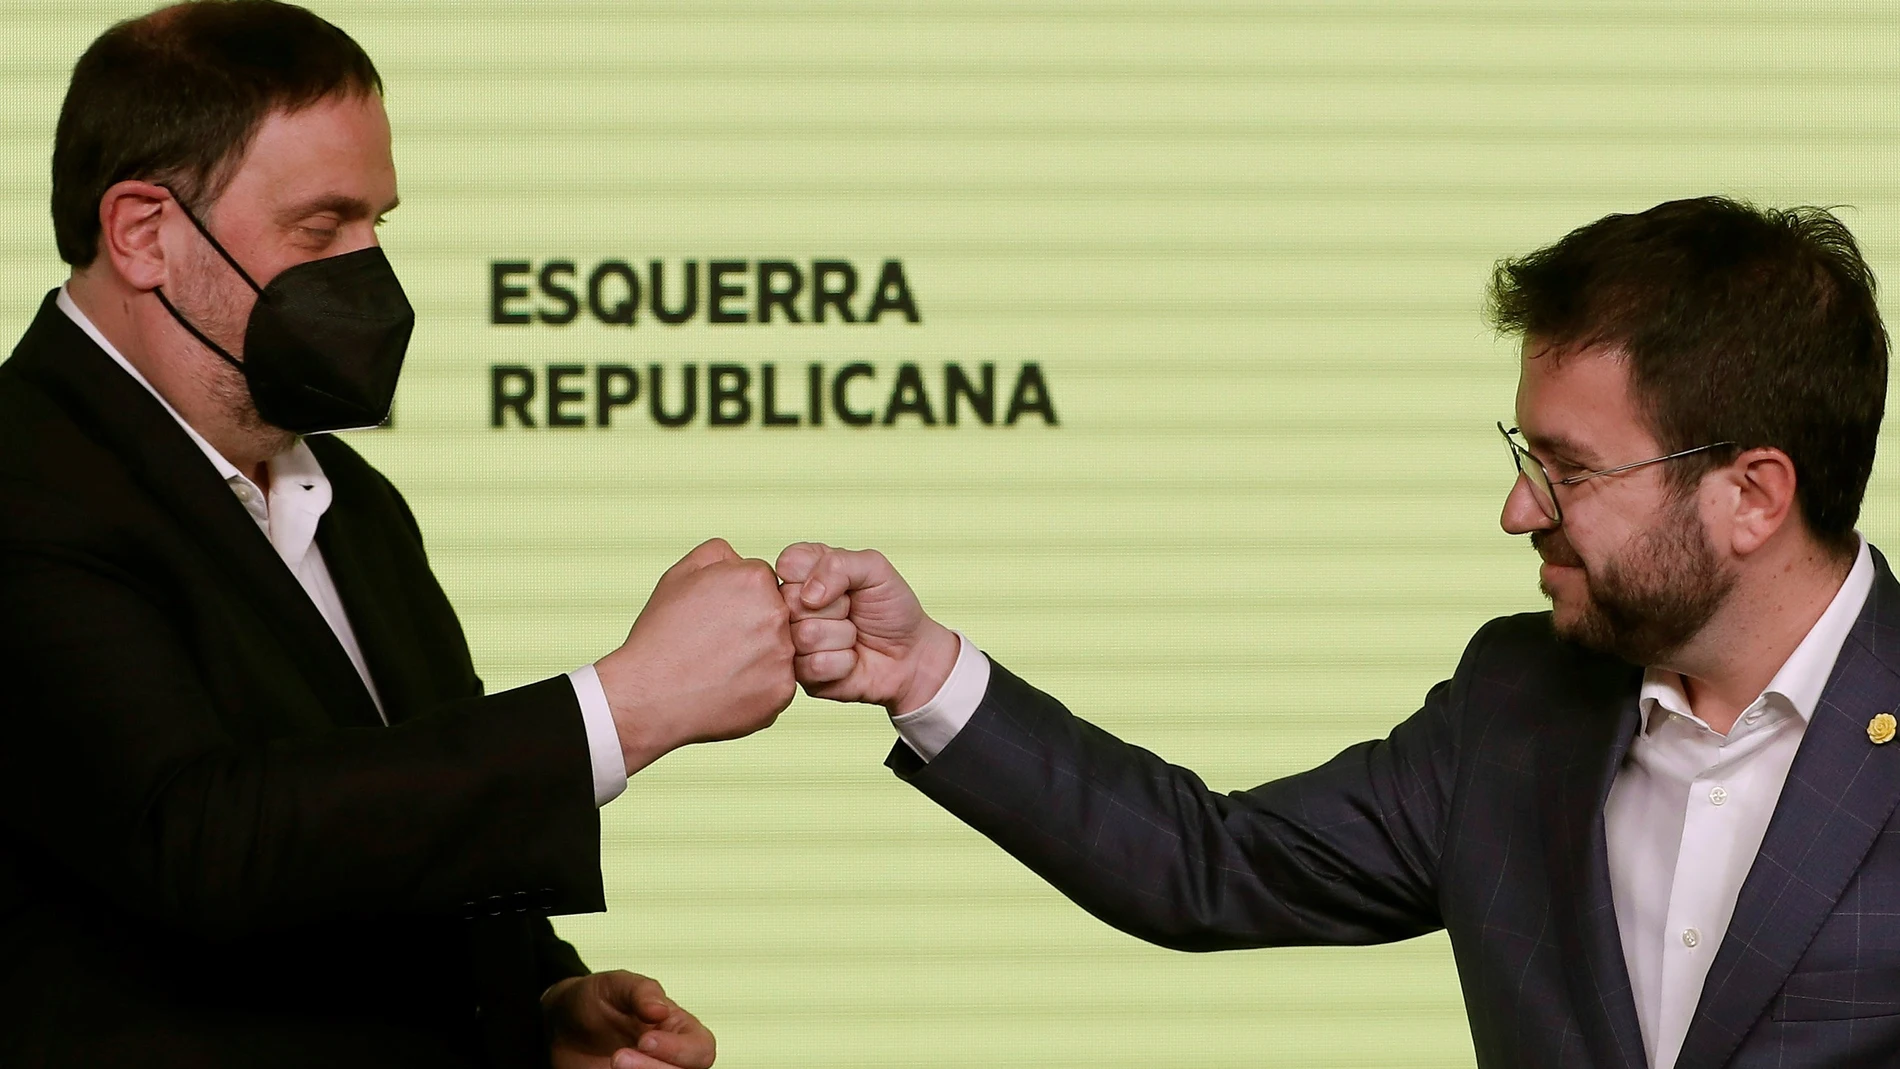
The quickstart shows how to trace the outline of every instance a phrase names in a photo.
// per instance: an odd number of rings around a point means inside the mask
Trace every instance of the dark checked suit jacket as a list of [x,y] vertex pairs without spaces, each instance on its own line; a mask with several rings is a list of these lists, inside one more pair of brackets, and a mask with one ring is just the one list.
[[[1453,945],[1479,1065],[1500,1069],[1643,1066],[1646,1062],[1612,902],[1606,858],[1604,801],[1637,727],[1640,669],[1555,639],[1546,613],[1493,620],[1471,642],[1456,672],[1385,739],[1353,746],[1320,768],[1229,795],[1211,791],[1192,773],[1101,731],[1000,667],[968,726],[928,765],[900,742],[889,762],[902,777],[1008,850],[1097,917],[1146,940],[1183,950],[1390,942],[1445,928]],[[1900,744],[1871,744],[1869,718],[1900,707],[1900,584],[1877,553],[1878,577],[1818,704],[1712,967],[1677,1064],[1681,1069],[1900,1066]]]
[[454,613],[431,574],[415,522],[393,486],[337,438],[310,440],[335,493],[316,535],[393,725],[385,727],[341,645],[246,511],[169,414],[56,308],[50,296],[0,373],[0,1067],[412,1067],[546,1064],[536,998],[550,981],[585,970],[543,915],[602,909],[597,819],[584,726],[569,682],[560,678],[485,698]]

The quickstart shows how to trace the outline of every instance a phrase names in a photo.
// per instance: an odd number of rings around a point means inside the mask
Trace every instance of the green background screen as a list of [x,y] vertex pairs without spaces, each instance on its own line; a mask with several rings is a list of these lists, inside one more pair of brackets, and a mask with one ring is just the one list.
[[[1516,347],[1485,328],[1481,296],[1492,265],[1604,214],[1712,192],[1841,208],[1883,277],[1900,251],[1895,160],[1899,22],[1875,3],[1194,2],[1190,0],[576,3],[313,2],[364,45],[385,77],[403,202],[382,237],[420,315],[392,427],[350,438],[407,493],[491,689],[565,672],[617,646],[663,567],[713,534],[760,558],[802,538],[885,549],[936,616],[1092,720],[1233,790],[1309,767],[1406,717],[1486,618],[1541,607],[1532,553],[1496,526],[1511,469],[1491,422],[1511,419]],[[592,966],[651,973],[720,1035],[722,1065],[775,1067],[1468,1065],[1472,1058],[1456,975],[1442,935],[1387,947],[1182,955],[1144,945],[1099,924],[881,767],[894,735],[880,711],[798,700],[770,732],[678,753],[638,775],[602,816],[608,913],[557,919]],[[146,4],[0,0],[0,324],[15,338],[62,272],[46,210],[51,134],[71,64],[95,34]],[[697,314],[670,326],[643,295],[632,324],[610,322],[657,259],[674,308],[688,260],[696,264]],[[855,323],[811,321],[819,260],[856,270]],[[1900,527],[1893,464],[1882,458],[1861,528],[1876,544]],[[789,262],[805,294],[758,323],[760,262]],[[985,364],[995,374],[989,421],[967,394],[948,422],[950,364],[979,389]],[[654,371],[675,413],[691,366],[697,414],[670,428],[649,407]],[[918,322],[895,300],[865,323],[885,261],[896,261]],[[617,396],[642,391],[599,423],[602,365]],[[714,260],[742,294],[710,302]],[[762,378],[774,373],[779,425],[766,423]],[[496,384],[536,396],[496,413]],[[541,287],[549,262],[577,315]],[[820,425],[811,424],[810,366],[820,365]]]

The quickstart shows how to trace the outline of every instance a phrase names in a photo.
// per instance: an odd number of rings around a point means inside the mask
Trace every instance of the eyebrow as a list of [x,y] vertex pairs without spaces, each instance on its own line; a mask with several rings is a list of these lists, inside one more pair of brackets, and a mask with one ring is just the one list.
[[1520,429],[1527,443],[1539,451],[1566,459],[1587,467],[1594,467],[1600,465],[1601,459],[1592,450],[1573,440],[1558,434],[1534,434]]
[[387,214],[399,206],[400,198],[394,198],[379,210],[363,199],[340,194],[324,194],[284,208],[276,214],[280,222],[291,223],[324,212],[334,212],[345,221],[376,217]]

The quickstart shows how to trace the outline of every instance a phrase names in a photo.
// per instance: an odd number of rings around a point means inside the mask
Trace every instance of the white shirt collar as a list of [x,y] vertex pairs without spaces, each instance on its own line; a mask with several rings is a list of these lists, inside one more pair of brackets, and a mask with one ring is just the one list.
[[[1856,560],[1831,603],[1761,693],[1762,700],[1772,695],[1780,697],[1804,723],[1810,720],[1844,645],[1874,584],[1875,570],[1867,542],[1858,536],[1859,544]],[[1645,670],[1638,701],[1643,714],[1641,732],[1647,735],[1653,714],[1658,708],[1693,718],[1679,673],[1651,667]]]
[[109,357],[157,400],[211,463],[291,568],[296,568],[309,550],[319,520],[331,502],[332,488],[317,459],[302,437],[288,450],[267,460],[273,488],[268,496],[192,427],[108,339],[73,301],[65,285],[61,285],[55,304]]

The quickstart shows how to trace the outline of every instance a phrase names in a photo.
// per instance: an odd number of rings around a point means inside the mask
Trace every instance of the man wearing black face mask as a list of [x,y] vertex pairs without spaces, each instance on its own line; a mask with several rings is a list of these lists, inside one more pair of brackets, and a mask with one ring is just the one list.
[[374,234],[397,195],[379,76],[355,42],[314,14],[269,0],[205,0],[164,9],[109,29],[77,63],[55,137],[53,211],[57,242],[73,276],[48,298],[0,373],[0,677],[7,681],[0,763],[0,1065],[704,1067],[713,1061],[713,1037],[652,981],[628,972],[590,973],[545,916],[603,909],[597,814],[633,773],[680,744],[746,735],[770,723],[793,693],[787,613],[771,569],[714,540],[663,576],[625,643],[593,664],[527,687],[485,697],[456,618],[429,570],[416,524],[395,487],[329,432],[385,419],[415,316]]
[[244,348],[247,357],[241,362],[182,315],[159,286],[151,291],[165,309],[191,336],[244,376],[248,393],[260,417],[269,424],[300,435],[379,426],[387,420],[415,315],[386,257],[378,245],[296,264],[279,273],[268,288],[258,285],[173,191],[167,190],[191,224],[256,295],[247,324]]

